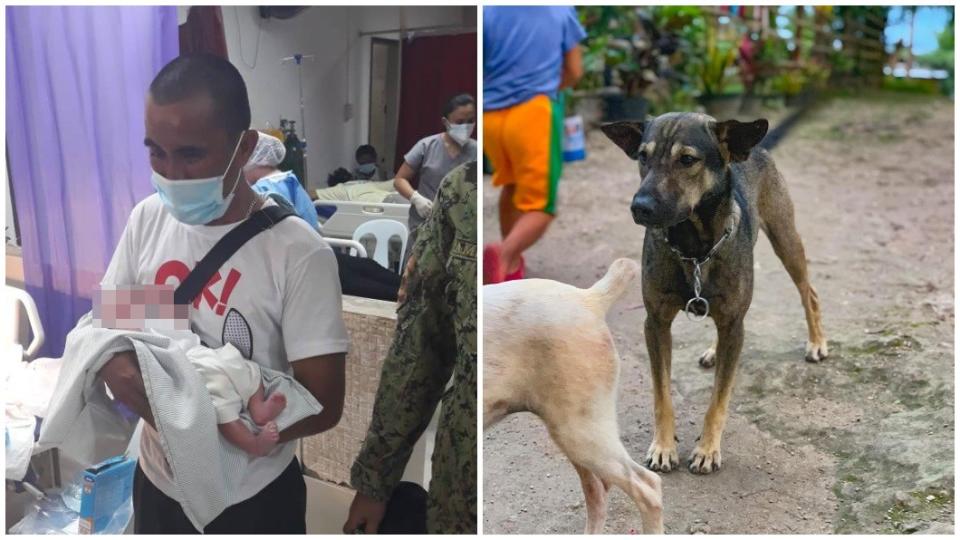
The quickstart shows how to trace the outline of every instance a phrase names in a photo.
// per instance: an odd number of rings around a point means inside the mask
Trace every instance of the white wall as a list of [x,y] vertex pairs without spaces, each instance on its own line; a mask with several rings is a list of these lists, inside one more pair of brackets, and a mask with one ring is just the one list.
[[[224,27],[230,60],[244,76],[250,96],[254,128],[264,128],[268,122],[277,128],[280,116],[296,121],[298,133],[303,133],[300,117],[297,70],[294,65],[281,65],[281,58],[298,53],[315,55],[314,60],[303,63],[303,81],[306,120],[309,188],[325,185],[327,174],[338,166],[352,166],[355,147],[367,142],[369,93],[370,36],[360,37],[359,32],[400,28],[402,11],[406,28],[436,25],[476,25],[476,7],[376,7],[313,6],[289,20],[261,19],[255,6],[223,6]],[[344,121],[344,104],[353,104],[352,119]],[[396,34],[379,37],[397,38]]]

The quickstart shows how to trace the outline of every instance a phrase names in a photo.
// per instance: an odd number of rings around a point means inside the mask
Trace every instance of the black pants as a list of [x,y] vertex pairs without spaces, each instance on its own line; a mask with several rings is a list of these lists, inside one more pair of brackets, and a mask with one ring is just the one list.
[[371,259],[355,257],[336,251],[340,281],[343,294],[396,302],[401,279],[399,274],[384,268]]
[[[253,497],[229,507],[204,529],[205,534],[306,534],[306,487],[298,462],[295,458],[280,476]],[[135,534],[199,534],[187,518],[180,504],[167,496],[152,484],[138,465],[135,473],[133,493],[135,528]]]

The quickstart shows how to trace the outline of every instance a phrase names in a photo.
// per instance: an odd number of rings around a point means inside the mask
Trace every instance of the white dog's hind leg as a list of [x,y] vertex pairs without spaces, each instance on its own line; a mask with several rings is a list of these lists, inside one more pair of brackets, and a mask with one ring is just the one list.
[[585,499],[587,514],[587,522],[585,530],[585,534],[600,534],[603,532],[607,514],[607,500],[608,486],[597,476],[587,468],[574,464],[581,481]]
[[[586,422],[581,417],[572,425],[565,425],[557,429],[550,429],[554,439],[567,456],[579,468],[586,469],[598,477],[604,486],[616,485],[633,499],[641,514],[644,533],[663,533],[662,506],[662,492],[659,478],[656,474],[646,470],[631,459],[619,438],[615,420],[611,418],[604,418]],[[588,529],[590,525],[589,502],[588,503]]]
[[[641,508],[644,533],[662,534],[664,530],[663,526],[662,505],[662,481],[660,476],[632,460],[630,460],[631,468],[635,476],[644,484],[649,487],[649,490],[643,490],[644,496],[650,498],[647,504],[648,509],[647,513],[643,513],[643,506]],[[626,459],[630,459],[628,455]]]

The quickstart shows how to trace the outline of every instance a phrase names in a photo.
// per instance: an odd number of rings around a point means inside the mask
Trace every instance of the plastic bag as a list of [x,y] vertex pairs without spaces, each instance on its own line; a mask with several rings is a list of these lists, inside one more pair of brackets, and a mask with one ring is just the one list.
[[24,479],[28,469],[34,446],[34,437],[36,426],[36,421],[35,417],[17,418],[8,415],[5,421],[5,479],[19,481]]
[[69,534],[74,535],[78,534],[79,514],[69,509],[58,495],[38,500],[22,520],[9,529],[9,534]]
[[[50,495],[35,502],[31,510],[26,514],[22,520],[9,529],[9,534],[36,534],[40,535],[53,534],[79,534],[80,507],[83,485],[83,475],[81,471],[59,494]],[[132,496],[116,509],[108,525],[96,534],[122,534],[126,529],[133,515]]]

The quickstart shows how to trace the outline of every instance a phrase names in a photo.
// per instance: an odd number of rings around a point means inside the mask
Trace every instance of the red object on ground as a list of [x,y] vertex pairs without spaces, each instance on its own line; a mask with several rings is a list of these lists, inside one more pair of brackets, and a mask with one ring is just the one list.
[[483,285],[502,283],[505,279],[501,256],[501,246],[498,244],[488,244],[484,247],[483,254]]
[[516,271],[505,275],[504,281],[510,281],[515,280],[524,279],[525,275],[525,261],[521,255],[520,265]]

